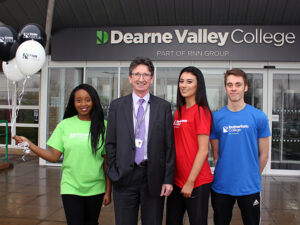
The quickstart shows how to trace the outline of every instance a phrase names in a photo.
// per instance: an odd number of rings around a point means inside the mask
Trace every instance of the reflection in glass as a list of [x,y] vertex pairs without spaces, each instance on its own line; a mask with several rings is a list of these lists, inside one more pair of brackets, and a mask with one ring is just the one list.
[[300,93],[299,89],[300,85],[300,76],[297,74],[274,74],[273,79],[273,93],[272,124],[272,143],[271,166],[272,169],[287,169],[300,170],[300,153],[299,149],[300,139]]
[[112,100],[118,97],[117,95],[118,93],[118,70],[117,66],[112,68],[87,68],[86,73],[86,83],[87,83],[93,86],[97,91],[104,111],[105,117],[106,119],[108,115],[109,105]]

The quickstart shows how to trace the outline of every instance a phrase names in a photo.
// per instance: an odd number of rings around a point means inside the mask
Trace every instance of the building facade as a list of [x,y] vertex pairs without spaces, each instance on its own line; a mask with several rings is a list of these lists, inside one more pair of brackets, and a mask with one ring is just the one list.
[[[128,81],[128,70],[131,59],[137,56],[147,56],[153,60],[155,67],[155,80],[151,90],[153,94],[169,101],[175,112],[178,76],[181,69],[187,66],[197,66],[203,73],[205,78],[208,98],[211,109],[215,111],[226,105],[226,97],[224,89],[223,75],[226,70],[236,67],[243,69],[249,75],[249,89],[245,97],[246,102],[265,112],[268,117],[272,133],[270,141],[270,158],[264,173],[275,175],[300,175],[300,156],[299,152],[300,137],[300,57],[298,53],[300,48],[296,40],[300,38],[300,31],[298,27],[212,26],[201,27],[197,26],[185,27],[140,27],[67,29],[57,33],[52,38],[52,51],[40,73],[33,75],[26,80],[24,93],[21,97],[23,83],[19,82],[15,85],[7,82],[3,74],[0,74],[1,96],[0,111],[2,115],[10,121],[9,108],[19,108],[17,120],[13,127],[13,131],[28,137],[44,148],[47,140],[62,117],[71,90],[80,83],[88,83],[97,89],[106,117],[108,112],[109,105],[112,100],[130,93],[131,87]],[[40,164],[54,165],[41,159]],[[9,147],[16,147],[11,139]],[[22,96],[21,104],[16,103]],[[11,95],[6,97],[9,88]],[[211,153],[208,161],[212,162]]]

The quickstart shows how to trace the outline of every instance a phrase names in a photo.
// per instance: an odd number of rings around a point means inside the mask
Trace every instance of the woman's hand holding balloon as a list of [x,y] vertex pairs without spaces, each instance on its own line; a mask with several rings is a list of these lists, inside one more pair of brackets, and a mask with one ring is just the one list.
[[31,148],[33,144],[33,143],[26,138],[22,136],[13,136],[13,138],[16,142],[18,144],[26,143],[29,145],[27,147]]

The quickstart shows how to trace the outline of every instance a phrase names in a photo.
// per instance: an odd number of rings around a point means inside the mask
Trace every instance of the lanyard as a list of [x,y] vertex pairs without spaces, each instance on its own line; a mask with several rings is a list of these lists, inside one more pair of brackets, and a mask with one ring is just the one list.
[[136,123],[135,122],[136,126],[135,137],[138,137],[140,131],[140,127],[145,118],[146,114],[148,110],[149,104],[150,103],[146,102],[147,103],[146,108],[143,114],[143,116],[140,122],[141,123],[138,123],[137,118],[137,116],[135,112],[135,108],[133,104],[133,113]]

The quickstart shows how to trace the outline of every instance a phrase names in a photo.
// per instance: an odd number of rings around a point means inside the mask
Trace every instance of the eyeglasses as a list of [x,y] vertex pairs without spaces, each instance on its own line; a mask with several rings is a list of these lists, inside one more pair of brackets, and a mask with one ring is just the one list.
[[138,72],[136,73],[132,73],[130,74],[137,78],[140,78],[141,76],[145,79],[147,79],[151,77],[152,75],[153,74],[144,73],[142,74]]

